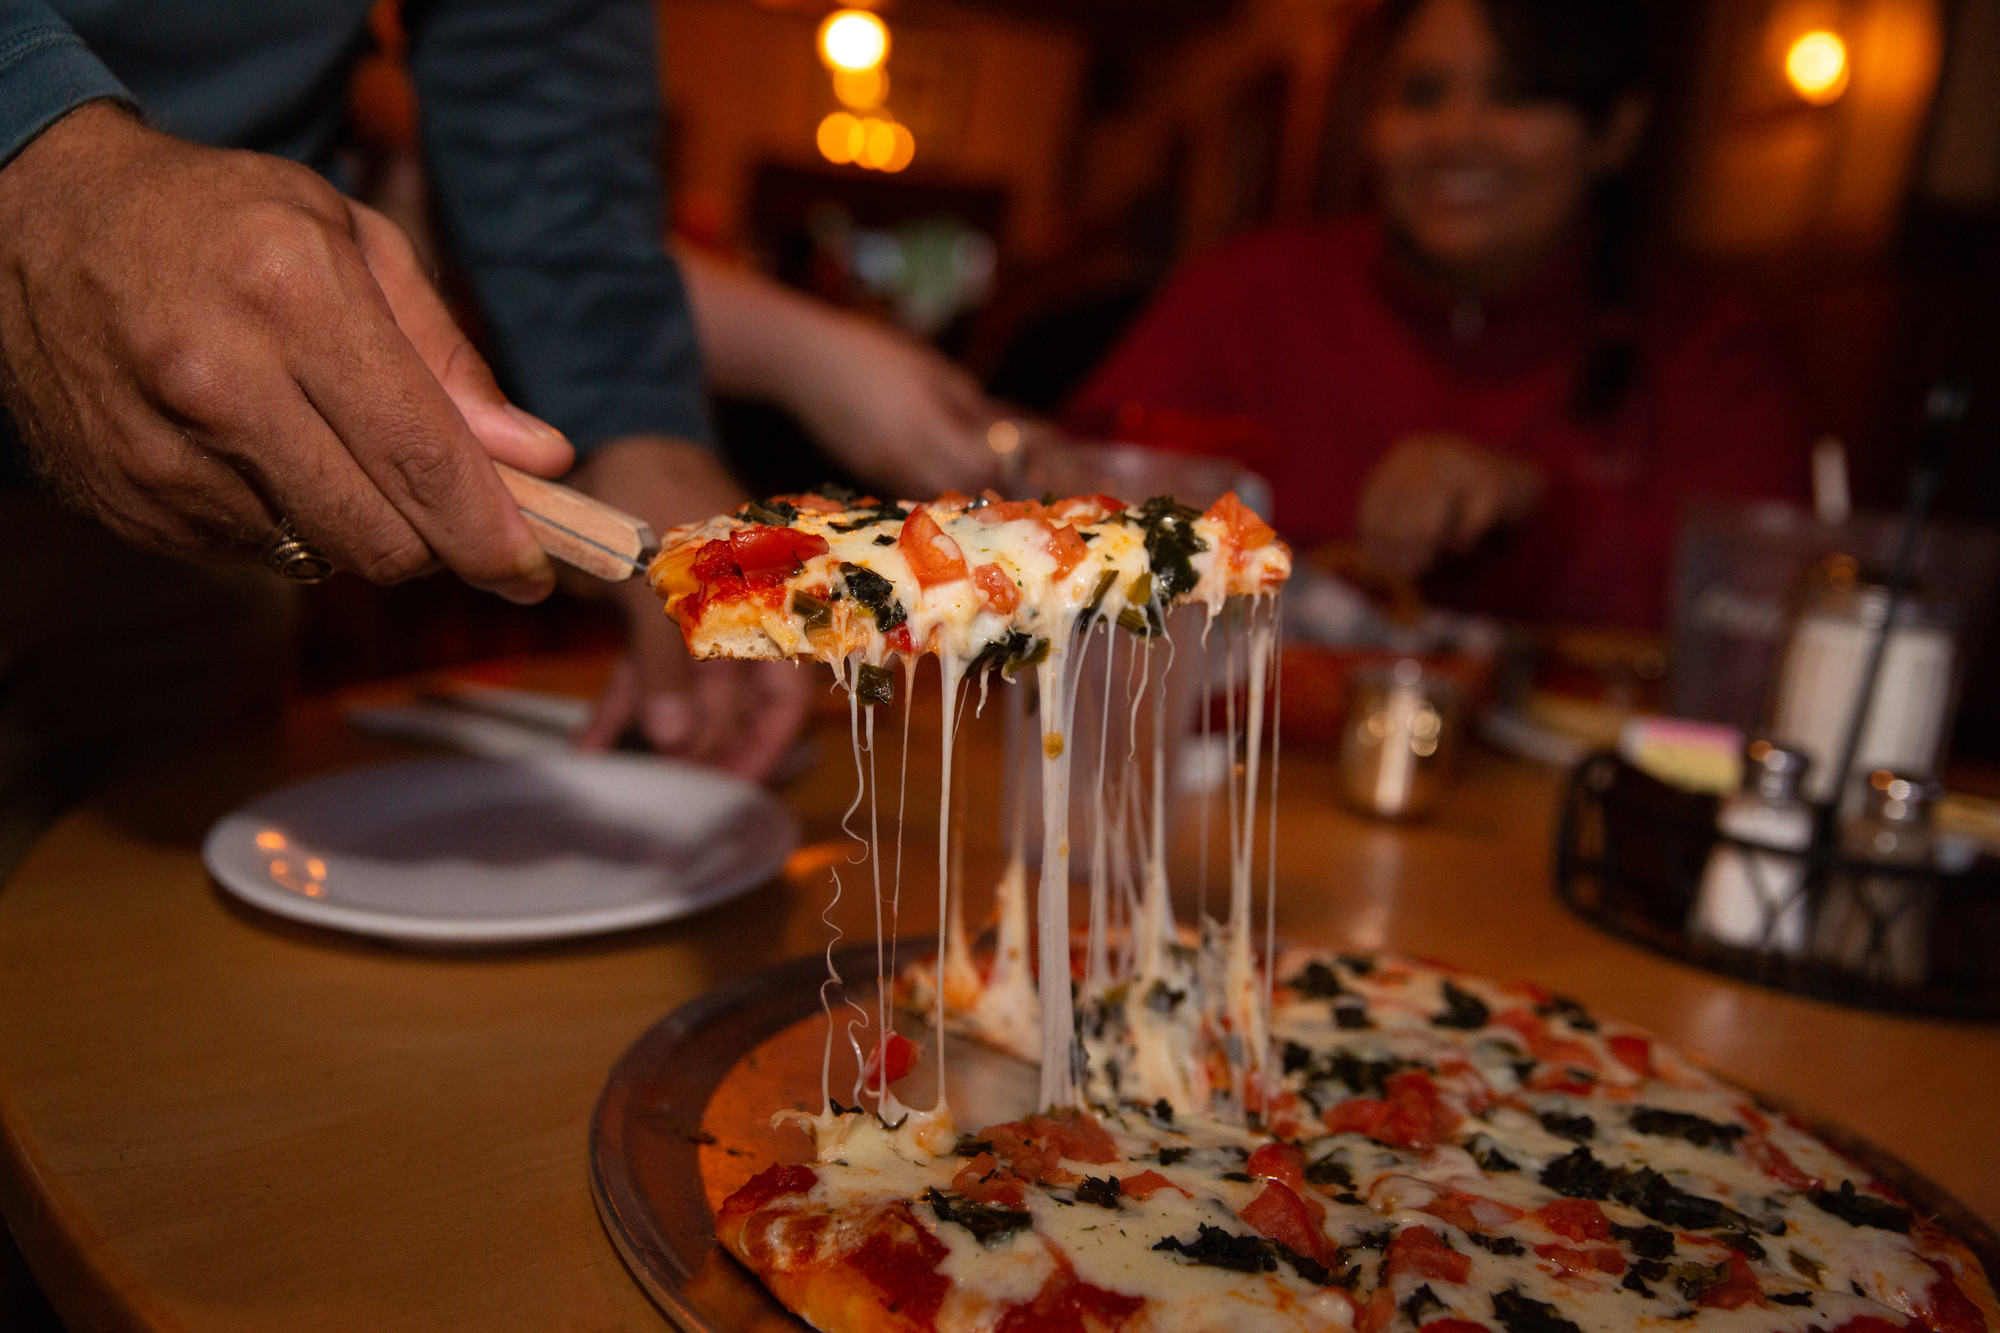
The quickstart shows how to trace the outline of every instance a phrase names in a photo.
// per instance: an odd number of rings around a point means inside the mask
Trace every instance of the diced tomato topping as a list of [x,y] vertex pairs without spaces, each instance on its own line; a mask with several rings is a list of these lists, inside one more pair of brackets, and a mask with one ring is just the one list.
[[1384,1333],[1395,1321],[1398,1313],[1393,1294],[1385,1284],[1375,1291],[1356,1323],[1357,1333]]
[[1649,1078],[1654,1076],[1651,1041],[1647,1038],[1635,1035],[1615,1035],[1607,1039],[1607,1045],[1614,1056],[1623,1064],[1640,1076]]
[[1480,1231],[1515,1220],[1523,1215],[1522,1210],[1500,1202],[1447,1187],[1438,1187],[1438,1192],[1430,1201],[1418,1206],[1418,1210],[1436,1217],[1466,1231]]
[[1545,1243],[1534,1246],[1536,1256],[1555,1262],[1565,1275],[1584,1273],[1600,1273],[1612,1275],[1623,1275],[1627,1265],[1623,1252],[1611,1247],[1596,1247],[1589,1249],[1577,1249],[1553,1243]]
[[1331,1248],[1317,1218],[1303,1199],[1281,1180],[1269,1180],[1257,1198],[1239,1212],[1239,1217],[1262,1235],[1321,1263],[1329,1263]]
[[1051,1116],[1038,1114],[980,1131],[979,1138],[992,1142],[999,1154],[1008,1159],[1015,1174],[1040,1184],[1073,1184],[1079,1177],[1059,1165],[1062,1158],[1099,1165],[1120,1160],[1116,1143],[1094,1118],[1081,1111],[1063,1111]]
[[1304,1190],[1305,1154],[1301,1148],[1289,1143],[1271,1142],[1260,1146],[1247,1160],[1244,1169],[1247,1174],[1279,1181],[1296,1191]]
[[1736,1309],[1750,1303],[1763,1304],[1762,1293],[1745,1257],[1732,1249],[1727,1255],[1728,1273],[1723,1281],[1702,1291],[1697,1303],[1702,1306],[1729,1309]]
[[1003,615],[1011,613],[1020,605],[1019,591],[1014,582],[997,563],[987,563],[974,567],[971,571],[972,580],[989,606],[995,611]]
[[906,1205],[898,1204],[877,1223],[864,1242],[852,1252],[846,1263],[879,1291],[890,1308],[897,1310],[906,1327],[932,1328],[951,1281],[936,1270],[950,1252],[946,1245],[918,1223]]
[[971,512],[975,520],[985,526],[994,526],[1002,523],[1027,518],[1041,519],[1046,517],[1046,509],[1037,501],[1006,501],[990,490],[982,493],[989,501],[988,505]]
[[1355,1098],[1329,1109],[1322,1117],[1330,1133],[1357,1132],[1391,1145],[1414,1149],[1429,1149],[1448,1136],[1457,1125],[1460,1118],[1443,1103],[1433,1080],[1421,1070],[1406,1070],[1387,1079],[1384,1099]]
[[1509,1009],[1492,1016],[1491,1023],[1507,1027],[1518,1033],[1536,1058],[1553,1063],[1567,1065],[1594,1072],[1598,1069],[1598,1062],[1591,1048],[1582,1042],[1556,1037],[1549,1032],[1544,1021],[1532,1012],[1522,1009]]
[[1018,1207],[1025,1199],[1022,1182],[1018,1177],[1002,1168],[992,1154],[983,1152],[978,1154],[954,1175],[952,1190],[978,1203]]
[[1276,536],[1275,530],[1241,502],[1233,490],[1217,500],[1202,517],[1221,522],[1237,551],[1259,548],[1274,540]]
[[751,1213],[783,1195],[809,1192],[818,1181],[816,1173],[809,1167],[801,1165],[774,1165],[753,1177],[724,1203],[732,1213]]
[[919,585],[926,589],[970,577],[961,549],[955,540],[943,532],[925,507],[920,505],[909,514],[898,538],[897,544]]
[[1052,579],[1061,580],[1088,556],[1089,549],[1074,527],[1066,524],[1060,525],[1048,524],[1045,520],[1044,527],[1048,549],[1055,563]]
[[883,637],[890,650],[909,656],[914,656],[917,650],[907,623],[897,626]]
[[995,1333],[1117,1333],[1145,1304],[1145,1298],[1111,1291],[1080,1280],[1068,1260],[1057,1256],[1056,1267],[1031,1301],[1008,1307],[994,1326]]
[[810,492],[780,497],[787,500],[797,508],[803,511],[825,514],[842,513],[849,509],[848,505],[816,493]]
[[1123,501],[1115,497],[1101,494],[1064,499],[1049,507],[1048,512],[1051,516],[1072,523],[1093,523],[1102,521],[1105,517],[1123,510],[1127,507]]
[[1487,1326],[1473,1321],[1455,1317],[1448,1317],[1426,1323],[1421,1326],[1421,1333],[1491,1333]]
[[689,571],[701,583],[712,583],[727,577],[741,575],[728,540],[712,540],[705,543],[697,552]]
[[1611,1233],[1609,1220],[1598,1203],[1588,1199],[1559,1198],[1536,1210],[1533,1216],[1552,1232],[1572,1240],[1584,1241],[1609,1239]]
[[753,584],[784,579],[798,572],[804,560],[826,553],[831,549],[824,538],[791,529],[751,525],[733,531],[729,538],[730,554],[745,579]]
[[1830,1333],[1910,1333],[1916,1326],[1906,1323],[1898,1323],[1873,1315],[1864,1314],[1854,1316],[1836,1326]]
[[917,1064],[920,1047],[900,1033],[891,1032],[878,1041],[868,1057],[863,1069],[863,1084],[871,1091],[878,1093],[884,1092],[886,1084],[895,1083],[908,1075]]
[[1120,1178],[1119,1185],[1121,1194],[1142,1200],[1161,1189],[1174,1189],[1191,1198],[1191,1193],[1177,1185],[1157,1171],[1149,1169],[1136,1175]]
[[942,507],[960,509],[971,502],[971,497],[964,494],[954,489],[948,489],[936,497],[934,503]]
[[1399,1232],[1386,1247],[1383,1270],[1389,1279],[1408,1273],[1427,1280],[1463,1283],[1470,1277],[1472,1262],[1470,1257],[1453,1249],[1427,1226],[1411,1226]]
[[1988,1326],[1979,1309],[1964,1292],[1949,1266],[1937,1260],[1927,1260],[1938,1276],[1925,1291],[1920,1312],[1921,1317],[1939,1333],[1986,1333]]

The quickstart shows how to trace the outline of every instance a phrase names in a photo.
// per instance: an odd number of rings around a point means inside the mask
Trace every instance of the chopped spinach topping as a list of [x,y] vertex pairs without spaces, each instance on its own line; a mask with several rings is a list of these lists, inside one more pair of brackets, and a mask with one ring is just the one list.
[[1467,1239],[1476,1245],[1498,1256],[1518,1256],[1524,1253],[1524,1248],[1517,1239],[1507,1236],[1491,1236],[1478,1232],[1467,1232]]
[[1322,961],[1314,960],[1307,964],[1300,973],[1284,984],[1299,994],[1312,998],[1331,999],[1348,993],[1343,986],[1334,970]]
[[1256,1178],[1247,1173],[1239,1171],[1222,1172],[1221,1179],[1242,1183],[1253,1182]]
[[1571,997],[1556,995],[1535,1007],[1536,1013],[1544,1017],[1562,1017],[1574,1030],[1586,1032],[1597,1031],[1598,1023],[1582,1004]]
[[1556,1306],[1529,1298],[1517,1288],[1510,1288],[1493,1294],[1494,1316],[1509,1333],[1582,1333],[1578,1325],[1560,1315]]
[[1613,1223],[1610,1229],[1612,1237],[1627,1243],[1636,1255],[1646,1259],[1661,1260],[1671,1257],[1675,1251],[1675,1240],[1672,1232],[1660,1226],[1629,1227]]
[[1655,1299],[1655,1294],[1637,1270],[1633,1269],[1626,1273],[1620,1284],[1624,1289],[1632,1291],[1647,1299]]
[[1475,1134],[1466,1141],[1466,1149],[1483,1171],[1493,1174],[1516,1172],[1520,1170],[1519,1164],[1507,1157],[1499,1148],[1495,1140],[1484,1134]]
[[1348,1165],[1335,1154],[1309,1163],[1304,1170],[1304,1178],[1307,1183],[1317,1185],[1336,1185],[1352,1190],[1356,1183]]
[[840,570],[848,593],[872,614],[880,631],[886,633],[905,622],[907,614],[900,601],[895,598],[893,584],[881,575],[854,564],[843,561]]
[[1164,1098],[1160,1098],[1155,1102],[1150,1110],[1150,1116],[1156,1123],[1167,1126],[1174,1125],[1174,1110],[1171,1104]]
[[1364,1060],[1348,1050],[1340,1050],[1319,1063],[1313,1072],[1314,1081],[1336,1079],[1347,1086],[1353,1093],[1384,1096],[1386,1079],[1410,1065],[1406,1062],[1392,1058],[1377,1060]]
[[1814,1297],[1811,1292],[1799,1291],[1801,1292],[1767,1293],[1766,1297],[1770,1302],[1783,1305],[1802,1307],[1809,1307],[1813,1305]]
[[1708,1230],[1724,1227],[1747,1229],[1755,1225],[1753,1220],[1717,1201],[1683,1191],[1649,1166],[1635,1170],[1607,1165],[1596,1158],[1587,1147],[1581,1146],[1549,1163],[1539,1174],[1540,1182],[1564,1196],[1617,1201],[1666,1226],[1690,1230]]
[[1425,1283],[1417,1288],[1398,1308],[1415,1325],[1421,1325],[1424,1316],[1433,1311],[1445,1311],[1449,1308],[1435,1293],[1429,1284]]
[[1192,524],[1200,512],[1178,503],[1169,496],[1158,496],[1146,501],[1138,511],[1139,523],[1144,532],[1144,543],[1161,599],[1169,601],[1193,589],[1198,581],[1189,557],[1207,549],[1207,544],[1193,532]]
[[859,497],[857,492],[842,483],[827,480],[814,487],[809,493],[834,503],[851,506]]
[[1726,1281],[1731,1267],[1726,1260],[1712,1266],[1696,1263],[1681,1263],[1672,1266],[1670,1270],[1674,1280],[1674,1285],[1687,1300],[1698,1302],[1705,1291]]
[[994,1151],[994,1143],[990,1140],[974,1140],[970,1134],[961,1134],[953,1150],[955,1155],[967,1158],[977,1157],[981,1152],[990,1153]]
[[1551,1135],[1580,1143],[1587,1143],[1595,1137],[1596,1127],[1593,1118],[1585,1114],[1568,1114],[1558,1111],[1546,1111],[1538,1114],[1538,1119],[1544,1129]]
[[1442,993],[1446,1007],[1445,1011],[1432,1017],[1431,1024],[1436,1027],[1465,1030],[1476,1030],[1486,1026],[1491,1016],[1490,1008],[1484,1001],[1446,980],[1443,984]]
[[792,595],[792,610],[800,619],[803,628],[809,631],[828,629],[831,625],[832,607],[830,603],[814,595],[801,591],[794,591]]
[[1116,580],[1116,570],[1107,569],[1101,574],[1090,599],[1079,617],[1079,625],[1088,625],[1097,612],[1104,598]]
[[1810,1191],[1807,1197],[1819,1209],[1856,1227],[1865,1227],[1906,1234],[1913,1218],[1910,1210],[1873,1194],[1857,1193],[1852,1180],[1844,1180],[1838,1192],[1821,1189]]
[[1119,1181],[1115,1178],[1100,1178],[1085,1176],[1075,1189],[1075,1197],[1078,1202],[1091,1204],[1098,1207],[1118,1211],[1121,1207]]
[[1366,1204],[1366,1199],[1350,1191],[1343,1191],[1333,1196],[1336,1202],[1351,1206],[1362,1206]]
[[1375,959],[1367,955],[1349,955],[1343,954],[1337,956],[1339,961],[1358,977],[1366,977],[1372,973],[1376,965]]
[[990,1246],[1011,1236],[1014,1232],[1031,1228],[1032,1215],[1026,1209],[1012,1209],[975,1203],[948,1195],[933,1187],[926,1190],[925,1197],[939,1221],[958,1224],[968,1230],[983,1244]]
[[1162,1166],[1172,1166],[1186,1159],[1193,1150],[1189,1147],[1161,1147],[1157,1154],[1157,1159]]
[[773,527],[785,527],[795,522],[800,512],[797,506],[777,497],[760,501],[751,501],[739,510],[739,516],[758,524]]
[[1241,1235],[1207,1224],[1200,1224],[1196,1240],[1189,1242],[1169,1235],[1152,1246],[1152,1250],[1179,1253],[1192,1263],[1247,1273],[1274,1271],[1277,1263],[1276,1245],[1260,1236]]
[[1144,1000],[1147,1007],[1164,1015],[1171,1015],[1186,997],[1187,991],[1168,987],[1164,981],[1155,979]]
[[1282,1054],[1283,1071],[1288,1074],[1307,1068],[1312,1062],[1312,1053],[1310,1049],[1298,1042],[1286,1040]]
[[1364,1003],[1345,1001],[1336,1001],[1331,1014],[1337,1028],[1345,1030],[1364,1030],[1374,1027],[1368,1015]]
[[1357,1233],[1354,1240],[1342,1248],[1357,1250],[1383,1250],[1394,1236],[1394,1227],[1382,1227]]
[[878,535],[873,539],[872,544],[885,547],[896,545],[898,539],[895,535],[883,533]]
[[1632,1270],[1648,1281],[1659,1281],[1669,1274],[1670,1268],[1666,1263],[1657,1259],[1641,1258],[1634,1261]]
[[1787,1259],[1794,1271],[1813,1283],[1822,1285],[1826,1265],[1794,1248],[1787,1250]]
[[862,506],[849,511],[853,516],[848,521],[829,524],[834,532],[849,533],[884,522],[905,523],[909,514],[895,501],[878,501],[871,506]]
[[1637,1132],[1658,1137],[1680,1138],[1695,1146],[1728,1152],[1748,1132],[1744,1126],[1709,1120],[1694,1114],[1643,1106],[1634,1108],[1630,1118],[1631,1127]]
[[864,664],[859,667],[855,689],[856,696],[864,706],[887,705],[894,701],[894,673],[887,667]]
[[1725,1230],[1717,1233],[1716,1238],[1754,1262],[1767,1258],[1766,1252],[1762,1245],[1745,1230]]

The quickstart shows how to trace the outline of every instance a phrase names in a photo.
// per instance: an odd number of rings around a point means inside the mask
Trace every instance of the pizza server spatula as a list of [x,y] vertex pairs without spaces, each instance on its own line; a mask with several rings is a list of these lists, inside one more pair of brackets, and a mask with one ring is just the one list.
[[651,527],[642,520],[563,485],[496,463],[495,467],[543,550],[551,557],[599,579],[615,582],[643,573],[659,542]]

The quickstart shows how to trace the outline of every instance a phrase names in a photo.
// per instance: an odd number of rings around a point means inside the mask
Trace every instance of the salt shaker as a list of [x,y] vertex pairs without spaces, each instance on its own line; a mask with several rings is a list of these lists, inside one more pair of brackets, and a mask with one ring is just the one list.
[[1842,854],[1855,864],[1831,884],[1814,930],[1813,953],[1820,959],[1870,978],[1900,985],[1919,985],[1927,978],[1934,890],[1927,877],[1866,873],[1867,862],[1886,867],[1923,868],[1933,860],[1931,814],[1940,789],[1929,780],[1882,769],[1870,774],[1861,812],[1842,827]]
[[[1745,746],[1741,789],[1722,800],[1717,816],[1718,831],[1733,841],[1718,841],[1711,853],[1689,922],[1690,935],[1723,943],[1789,955],[1801,953],[1806,945],[1805,858],[1812,834],[1812,813],[1799,794],[1811,761],[1803,751],[1759,738]],[[1763,852],[1739,843],[1772,849]]]

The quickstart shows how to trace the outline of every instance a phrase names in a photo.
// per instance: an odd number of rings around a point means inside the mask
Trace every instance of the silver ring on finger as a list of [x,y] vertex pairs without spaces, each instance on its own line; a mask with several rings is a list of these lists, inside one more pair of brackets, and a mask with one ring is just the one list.
[[258,554],[259,562],[290,582],[310,585],[326,581],[336,571],[332,561],[305,541],[298,533],[288,519],[281,519],[267,537]]

